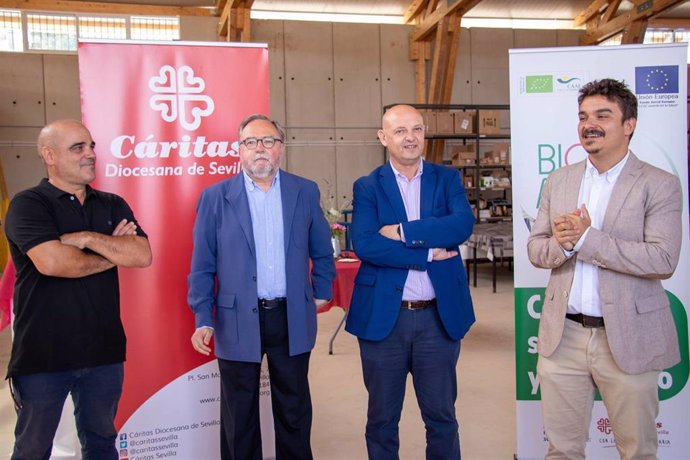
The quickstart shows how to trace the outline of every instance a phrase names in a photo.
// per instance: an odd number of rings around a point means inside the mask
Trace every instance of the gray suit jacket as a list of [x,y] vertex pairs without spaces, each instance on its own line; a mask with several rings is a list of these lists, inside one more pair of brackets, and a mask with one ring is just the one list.
[[678,261],[682,237],[681,223],[682,193],[679,178],[641,161],[632,152],[616,183],[609,202],[601,231],[591,227],[580,250],[572,257],[566,257],[552,233],[551,222],[557,216],[577,209],[580,185],[586,166],[585,161],[558,169],[549,176],[543,189],[540,208],[528,241],[528,256],[534,266],[551,269],[540,320],[538,347],[539,355],[550,356],[559,345],[563,333],[566,309],[574,274],[576,259],[599,266],[600,299],[609,345],[616,363],[625,373],[636,374],[670,367],[680,361],[678,339],[668,300],[660,280],[672,276]]

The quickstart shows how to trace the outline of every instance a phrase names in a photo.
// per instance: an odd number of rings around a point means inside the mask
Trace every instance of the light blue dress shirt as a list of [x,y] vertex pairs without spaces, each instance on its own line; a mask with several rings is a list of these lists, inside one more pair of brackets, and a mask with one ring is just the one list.
[[[423,162],[420,160],[419,168],[416,175],[410,180],[403,174],[398,171],[391,165],[404,205],[408,221],[420,220],[421,194],[421,179],[423,172]],[[402,299],[410,301],[430,300],[435,298],[435,291],[428,275],[426,271],[409,270],[405,284]],[[400,239],[405,240],[403,232]],[[430,255],[432,250],[428,250]],[[428,257],[429,262],[432,257]]]
[[266,193],[243,171],[244,177],[244,183],[249,205],[256,253],[257,273],[257,285],[258,297],[269,299],[280,297],[286,297],[286,274],[284,232],[282,201],[280,186],[280,170],[276,175],[269,189]]

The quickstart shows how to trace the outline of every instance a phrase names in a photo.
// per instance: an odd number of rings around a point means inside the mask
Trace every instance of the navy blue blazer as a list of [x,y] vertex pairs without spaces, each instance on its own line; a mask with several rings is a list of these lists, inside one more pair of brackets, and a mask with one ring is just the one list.
[[[357,275],[346,326],[346,330],[360,338],[368,340],[381,340],[388,336],[396,323],[400,308],[404,286],[409,270],[427,270],[436,294],[437,307],[443,326],[453,340],[461,340],[475,320],[465,269],[460,256],[443,261],[427,262],[429,248],[443,248],[454,250],[471,235],[474,219],[458,170],[424,161],[421,179],[420,220],[408,222],[404,204],[392,169],[389,163],[377,168],[369,175],[359,179],[354,183],[353,204],[352,239],[355,251],[362,263]],[[406,242],[396,241],[381,236],[378,232],[383,225],[401,223]]]
[[[221,359],[261,363],[261,347],[259,317],[257,302],[257,264],[250,211],[242,173],[204,189],[199,200],[193,234],[193,250],[190,273],[188,279],[188,302],[194,313],[196,327],[209,326],[214,328],[215,355]],[[280,170],[280,180],[283,215],[288,314],[289,351],[291,356],[310,351],[314,346],[317,329],[315,299],[331,299],[335,269],[329,228],[320,205],[320,195],[317,185],[311,181]]]

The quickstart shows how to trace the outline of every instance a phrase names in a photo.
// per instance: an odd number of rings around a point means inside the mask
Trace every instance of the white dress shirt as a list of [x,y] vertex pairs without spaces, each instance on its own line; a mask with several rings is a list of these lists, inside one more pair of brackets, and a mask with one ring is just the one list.
[[[586,168],[579,191],[578,206],[585,203],[591,219],[591,228],[601,230],[611,194],[629,156],[629,152],[621,161],[607,171],[600,174],[588,158]],[[580,313],[591,316],[602,316],[599,294],[599,267],[577,260],[567,309],[567,313]],[[590,229],[587,229],[573,249],[576,253],[581,248]]]

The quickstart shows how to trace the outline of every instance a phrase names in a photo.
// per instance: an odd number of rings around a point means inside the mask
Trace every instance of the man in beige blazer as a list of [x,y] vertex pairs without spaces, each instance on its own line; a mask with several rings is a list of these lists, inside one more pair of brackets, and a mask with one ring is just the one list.
[[543,189],[540,208],[528,241],[528,254],[533,265],[552,270],[542,310],[538,339],[539,359],[537,369],[540,381],[545,431],[549,441],[548,459],[584,459],[595,389],[599,388],[611,422],[617,448],[622,459],[656,459],[657,439],[655,419],[658,413],[658,376],[660,371],[679,362],[680,358],[676,329],[661,280],[672,276],[678,261],[681,242],[681,187],[678,178],[638,159],[628,148],[637,120],[637,99],[625,84],[615,80],[605,79],[588,83],[580,91],[578,132],[581,144],[588,154],[587,160],[553,171]]

